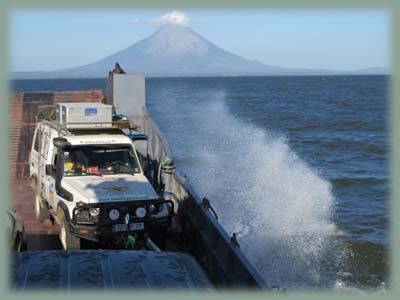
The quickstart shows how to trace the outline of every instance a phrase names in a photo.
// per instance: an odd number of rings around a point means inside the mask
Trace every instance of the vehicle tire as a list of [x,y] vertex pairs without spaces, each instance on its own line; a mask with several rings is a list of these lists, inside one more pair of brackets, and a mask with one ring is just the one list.
[[79,250],[81,245],[80,240],[80,238],[76,237],[70,232],[68,224],[64,216],[61,221],[60,228],[60,233],[59,235],[62,246],[64,250]]
[[35,200],[35,215],[37,220],[41,222],[50,218],[50,213],[47,207],[43,202],[42,198],[39,193],[36,193]]

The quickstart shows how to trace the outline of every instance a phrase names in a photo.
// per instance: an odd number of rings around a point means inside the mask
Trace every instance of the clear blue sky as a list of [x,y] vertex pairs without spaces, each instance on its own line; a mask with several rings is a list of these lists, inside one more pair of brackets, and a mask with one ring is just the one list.
[[[291,11],[255,10],[244,11],[236,10],[196,10],[174,9],[185,14],[189,18],[191,28],[204,37],[224,49],[251,60],[257,60],[266,64],[292,68],[324,68],[340,70],[348,70],[369,67],[388,67],[390,46],[390,17],[386,11],[359,11],[355,10],[343,11],[295,10]],[[96,12],[79,10],[39,11],[14,11],[10,17],[11,71],[53,70],[88,64],[129,46],[153,33],[161,25],[156,21],[171,10],[125,11],[100,11]]]

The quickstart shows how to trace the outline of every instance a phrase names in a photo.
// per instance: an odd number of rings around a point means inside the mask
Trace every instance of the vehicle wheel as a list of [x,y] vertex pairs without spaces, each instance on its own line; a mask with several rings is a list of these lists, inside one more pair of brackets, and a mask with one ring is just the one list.
[[60,233],[59,235],[62,246],[64,250],[79,250],[80,248],[80,238],[73,236],[73,235],[69,230],[69,228],[67,222],[63,216],[60,226]]
[[42,200],[42,198],[39,193],[36,193],[35,202],[35,211],[36,219],[42,222],[45,220],[50,218],[50,213],[48,209],[45,205]]

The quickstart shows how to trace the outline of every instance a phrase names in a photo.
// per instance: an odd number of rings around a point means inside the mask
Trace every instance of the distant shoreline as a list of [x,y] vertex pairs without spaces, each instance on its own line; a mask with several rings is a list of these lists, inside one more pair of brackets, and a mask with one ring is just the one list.
[[[342,73],[338,74],[294,74],[288,75],[284,74],[270,75],[186,75],[181,75],[177,76],[173,75],[145,75],[146,78],[214,78],[229,77],[236,78],[241,77],[245,78],[252,77],[332,77],[355,76],[389,76],[393,75],[389,73],[375,74],[355,74]],[[82,77],[78,78],[74,77],[44,78],[14,78],[12,77],[8,79],[9,81],[26,80],[90,80],[107,79],[107,77]],[[131,73],[134,74],[140,74],[138,73]]]

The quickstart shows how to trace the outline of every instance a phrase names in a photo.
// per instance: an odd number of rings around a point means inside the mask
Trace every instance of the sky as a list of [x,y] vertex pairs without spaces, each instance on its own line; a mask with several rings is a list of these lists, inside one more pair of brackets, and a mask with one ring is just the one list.
[[256,60],[268,65],[273,65],[289,68],[299,68],[349,70],[372,67],[389,67],[390,47],[390,17],[388,12],[381,10],[350,10],[346,11],[300,10],[196,10],[172,9],[164,10],[89,11],[79,10],[39,11],[32,10],[28,11],[14,10],[10,16],[10,37],[11,71],[44,71],[61,69],[89,64],[125,48],[152,34],[162,25],[173,22],[188,26],[208,40],[226,50],[250,60]]

